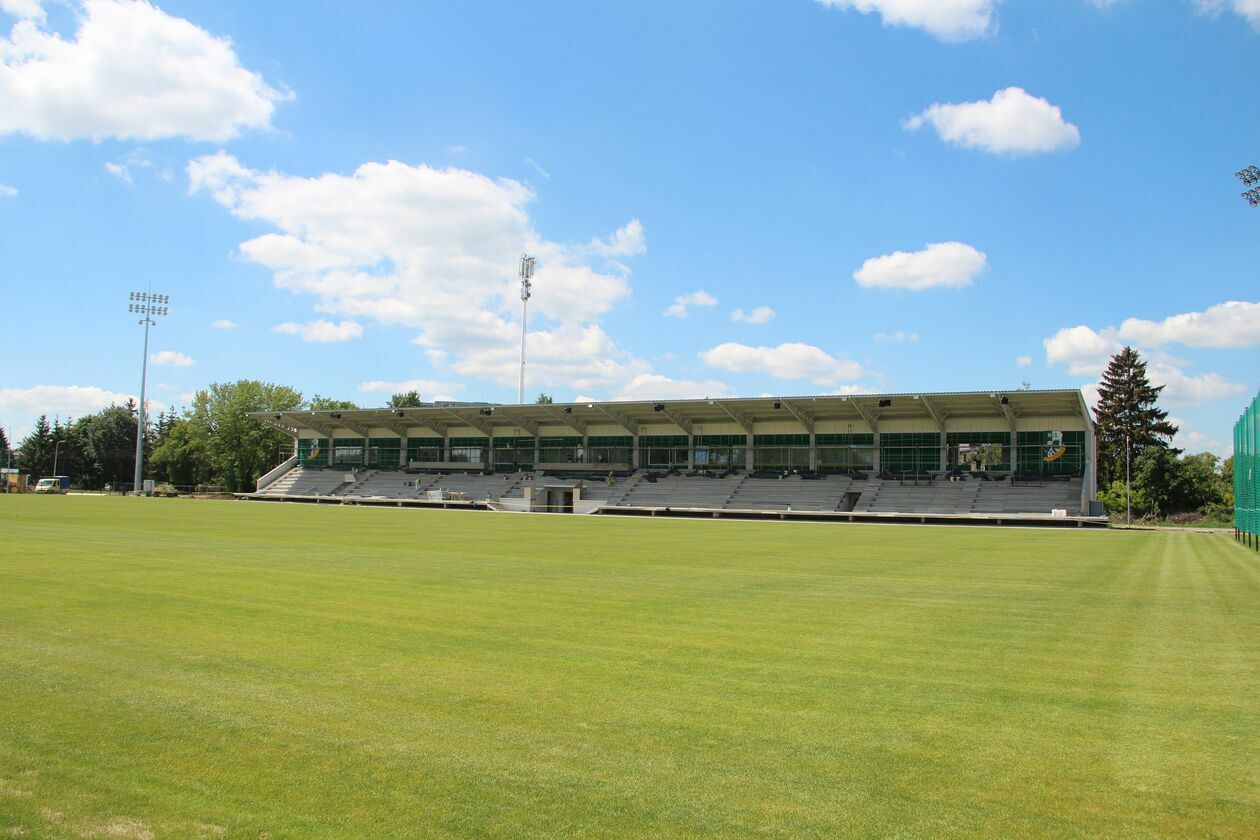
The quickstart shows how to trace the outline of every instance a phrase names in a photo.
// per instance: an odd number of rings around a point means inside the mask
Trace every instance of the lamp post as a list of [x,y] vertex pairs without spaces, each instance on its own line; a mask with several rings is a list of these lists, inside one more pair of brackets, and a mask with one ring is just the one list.
[[1130,466],[1131,458],[1131,449],[1130,434],[1126,433],[1126,524],[1131,526],[1131,470]]
[[535,258],[522,253],[519,262],[519,275],[521,283],[522,317],[522,325],[520,371],[518,394],[518,404],[525,404],[525,375],[526,353],[527,318],[528,301],[531,297],[532,289],[531,280],[534,274]]
[[54,453],[54,465],[53,473],[54,477],[58,475],[58,470],[57,470],[59,454],[59,446],[67,441],[59,439],[56,443]]
[[133,490],[133,494],[138,496],[142,494],[143,445],[143,434],[145,427],[145,403],[149,328],[157,323],[153,316],[166,316],[168,312],[169,296],[147,292],[131,292],[128,312],[144,316],[137,322],[145,326],[144,347],[142,359],[142,377],[138,413]]

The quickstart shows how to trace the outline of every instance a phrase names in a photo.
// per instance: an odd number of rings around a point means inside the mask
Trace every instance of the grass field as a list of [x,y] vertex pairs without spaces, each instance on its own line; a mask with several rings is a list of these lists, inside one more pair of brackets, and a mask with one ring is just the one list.
[[88,497],[0,497],[0,837],[584,836],[1255,836],[1260,833],[1260,560],[1221,535],[607,519]]

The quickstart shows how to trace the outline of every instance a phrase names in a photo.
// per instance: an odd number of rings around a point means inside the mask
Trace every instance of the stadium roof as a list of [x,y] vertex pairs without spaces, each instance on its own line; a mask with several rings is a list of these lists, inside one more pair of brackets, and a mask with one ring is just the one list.
[[635,435],[640,425],[665,422],[675,424],[689,433],[693,425],[734,422],[751,433],[754,422],[795,419],[807,429],[822,420],[863,421],[875,429],[882,420],[929,420],[943,430],[947,418],[1004,418],[1013,429],[1017,418],[1079,416],[1088,420],[1089,412],[1080,390],[1068,389],[793,396],[530,404],[511,404],[438,402],[410,408],[379,408],[346,410],[255,412],[249,416],[293,434],[303,427],[329,436],[336,427],[355,431],[381,427],[405,436],[407,427],[426,427],[442,435],[451,426],[468,426],[489,435],[494,427],[515,426],[534,435],[541,426],[563,425],[583,434],[589,424],[616,425]]

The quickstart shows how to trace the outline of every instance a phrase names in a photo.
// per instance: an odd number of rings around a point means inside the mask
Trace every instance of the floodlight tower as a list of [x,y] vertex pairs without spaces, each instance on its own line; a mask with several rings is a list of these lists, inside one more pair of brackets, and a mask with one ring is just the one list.
[[1241,180],[1245,186],[1250,188],[1241,194],[1251,207],[1260,206],[1260,185],[1260,168],[1253,165],[1236,172],[1235,176]]
[[142,495],[143,441],[143,434],[145,426],[145,403],[149,328],[157,323],[153,316],[166,316],[168,312],[169,296],[147,292],[131,292],[128,312],[144,316],[137,323],[144,325],[144,350],[142,358],[142,376],[138,414],[133,495]]
[[531,297],[532,287],[531,280],[534,274],[535,258],[523,253],[519,261],[519,275],[521,283],[522,317],[522,326],[518,404],[525,404],[525,375],[526,353],[527,318],[528,301]]

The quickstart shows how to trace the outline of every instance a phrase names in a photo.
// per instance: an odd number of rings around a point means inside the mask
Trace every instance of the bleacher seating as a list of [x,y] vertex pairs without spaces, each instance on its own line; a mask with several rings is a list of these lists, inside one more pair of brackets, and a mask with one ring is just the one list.
[[640,470],[627,476],[615,475],[610,485],[605,477],[562,477],[521,472],[497,473],[416,473],[397,468],[347,470],[335,468],[295,467],[258,494],[267,497],[339,497],[349,499],[427,500],[429,491],[444,490],[447,498],[474,500],[523,499],[526,484],[569,483],[582,486],[581,499],[610,507],[690,509],[721,511],[799,511],[946,515],[1049,514],[1057,508],[1075,516],[1080,509],[1081,479],[1013,479],[1007,475],[965,475],[954,481],[945,476],[887,477],[839,475],[806,476],[765,473],[718,475],[668,473]]

